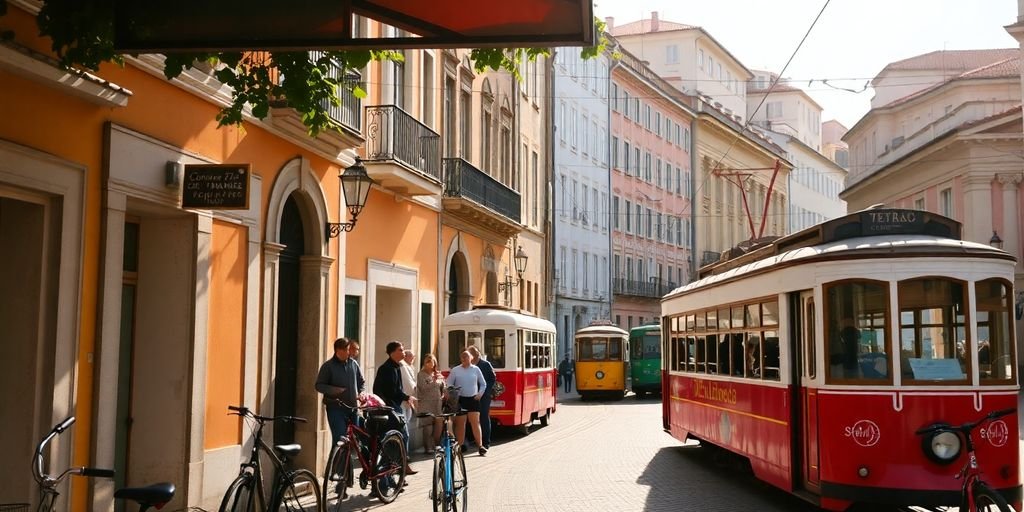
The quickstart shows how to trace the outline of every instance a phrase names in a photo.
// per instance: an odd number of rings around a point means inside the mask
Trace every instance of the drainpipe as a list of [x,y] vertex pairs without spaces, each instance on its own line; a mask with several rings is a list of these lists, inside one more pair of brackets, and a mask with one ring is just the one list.
[[[520,175],[518,180],[513,179],[520,194],[520,227],[528,223],[522,221],[527,218],[523,213],[525,209],[524,190],[523,184],[526,180],[526,173],[520,171],[519,161],[524,156],[519,154],[523,136],[520,129],[521,125],[522,103],[520,96],[520,87],[519,80],[514,76],[510,76],[512,84],[513,110],[512,129],[514,134],[513,141],[514,147],[511,153],[512,159],[511,164],[513,177],[518,171]],[[516,251],[516,242],[514,241],[507,255],[507,274],[516,276],[514,265],[514,255]],[[507,288],[508,306],[512,307],[515,302],[515,295],[512,288]],[[520,298],[523,291],[521,287],[525,285],[523,280],[519,280]],[[521,300],[518,309],[524,309]],[[514,240],[518,241],[518,237]]]
[[690,154],[691,164],[691,173],[689,181],[691,222],[690,227],[690,246],[691,256],[689,282],[693,282],[696,277],[696,270],[698,265],[697,254],[697,219],[696,196],[697,190],[696,183],[696,179],[699,161],[697,151],[697,145],[699,126],[699,115],[701,104],[701,100],[697,96],[696,113],[697,114],[691,122]]
[[555,174],[556,157],[554,131],[558,129],[554,127],[555,98],[556,88],[554,61],[559,51],[556,47],[548,59],[546,66],[545,84],[549,92],[546,96],[548,103],[545,116],[545,139],[549,144],[545,165],[545,182],[546,192],[544,214],[545,238],[552,243],[544,243],[546,274],[544,282],[549,318],[557,327],[558,323],[557,312],[557,291],[553,282],[556,252],[554,245],[557,240],[557,223],[553,222],[554,189],[553,182]]
[[[613,58],[608,59],[612,61],[608,68],[608,73],[606,90],[607,108],[608,140],[606,144],[608,167],[607,166],[609,202],[614,194],[612,184],[612,171],[613,163],[611,159],[612,121],[612,101],[614,101],[610,94],[611,90],[613,71],[621,65],[621,61]],[[614,257],[613,237],[614,225],[611,218],[610,204],[609,207],[609,226],[608,235],[609,263],[610,267],[613,265]],[[608,274],[608,292],[609,308],[608,312],[609,320],[614,320],[613,310],[613,299],[614,295],[613,286],[614,279],[610,268]],[[617,40],[611,39],[614,45],[613,49],[608,54],[613,56],[620,46]]]

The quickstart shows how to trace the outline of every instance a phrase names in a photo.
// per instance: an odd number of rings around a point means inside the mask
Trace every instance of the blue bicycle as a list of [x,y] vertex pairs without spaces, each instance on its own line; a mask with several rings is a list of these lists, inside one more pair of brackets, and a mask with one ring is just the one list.
[[[433,469],[432,490],[430,494],[434,512],[466,512],[468,505],[468,483],[462,450],[458,448],[454,437],[450,431],[450,419],[455,416],[466,412],[445,412],[439,415],[428,413],[421,413],[417,417],[443,418],[443,428],[439,446],[435,450]],[[449,396],[457,396],[458,388],[448,387]],[[457,405],[451,408],[446,400],[444,410],[457,409]]]

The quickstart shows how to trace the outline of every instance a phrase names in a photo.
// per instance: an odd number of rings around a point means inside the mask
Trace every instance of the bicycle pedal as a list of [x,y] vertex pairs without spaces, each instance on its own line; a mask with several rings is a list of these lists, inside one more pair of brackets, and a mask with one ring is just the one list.
[[365,473],[361,473],[359,476],[359,485],[362,490],[366,490],[368,486],[368,479]]

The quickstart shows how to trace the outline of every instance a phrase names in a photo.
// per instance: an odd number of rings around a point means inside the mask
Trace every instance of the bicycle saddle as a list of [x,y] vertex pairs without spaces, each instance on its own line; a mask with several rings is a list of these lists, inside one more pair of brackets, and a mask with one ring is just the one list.
[[145,507],[165,504],[173,498],[175,491],[175,486],[171,483],[164,482],[136,488],[123,488],[116,491],[114,497],[118,499],[124,499],[133,501]]
[[299,454],[301,450],[301,444],[287,444],[285,445],[275,445],[274,450],[281,455],[289,457],[293,457]]

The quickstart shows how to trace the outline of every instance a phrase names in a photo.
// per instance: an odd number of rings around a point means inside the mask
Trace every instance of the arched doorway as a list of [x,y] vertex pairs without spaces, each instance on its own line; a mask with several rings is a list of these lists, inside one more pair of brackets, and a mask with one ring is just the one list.
[[[286,201],[281,216],[279,241],[283,248],[280,253],[278,290],[277,299],[278,304],[276,330],[274,397],[274,415],[296,415],[296,388],[298,361],[300,286],[300,260],[305,252],[304,232],[301,214],[295,195],[291,194]],[[286,444],[294,442],[295,438],[293,423],[277,423],[274,430],[274,444]]]
[[448,306],[447,315],[460,311],[468,310],[470,308],[472,296],[469,290],[469,272],[467,259],[461,251],[457,251],[452,257],[448,270]]

